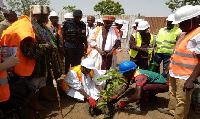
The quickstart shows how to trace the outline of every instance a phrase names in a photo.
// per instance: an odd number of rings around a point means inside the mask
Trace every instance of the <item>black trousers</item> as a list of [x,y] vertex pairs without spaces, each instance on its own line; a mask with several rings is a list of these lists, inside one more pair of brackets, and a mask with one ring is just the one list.
[[78,65],[80,65],[81,61],[81,59],[84,55],[84,46],[83,44],[79,44],[75,45],[68,42],[65,42],[65,74],[67,73],[70,67],[71,64],[71,67]]

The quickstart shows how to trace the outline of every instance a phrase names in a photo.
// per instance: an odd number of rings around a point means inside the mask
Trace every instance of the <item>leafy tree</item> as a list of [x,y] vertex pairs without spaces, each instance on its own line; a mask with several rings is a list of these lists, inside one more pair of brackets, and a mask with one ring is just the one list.
[[172,12],[176,10],[176,9],[181,7],[185,5],[199,5],[200,3],[200,1],[198,0],[180,0],[182,1],[178,0],[170,0],[164,4],[168,5],[168,8],[170,8]]
[[50,0],[5,0],[7,3],[6,7],[8,8],[6,9],[11,9],[16,12],[16,13],[20,15],[24,14],[29,16],[30,14],[30,6],[33,5],[48,5],[50,4]]
[[105,1],[103,0],[102,1],[95,5],[94,7],[94,11],[99,12],[100,12],[100,15],[118,15],[125,14],[124,9],[123,9],[121,4],[119,2],[115,2],[112,0],[105,0]]
[[75,7],[77,6],[73,6],[67,5],[69,6],[63,6],[63,10],[66,10],[68,12],[72,12],[76,10]]

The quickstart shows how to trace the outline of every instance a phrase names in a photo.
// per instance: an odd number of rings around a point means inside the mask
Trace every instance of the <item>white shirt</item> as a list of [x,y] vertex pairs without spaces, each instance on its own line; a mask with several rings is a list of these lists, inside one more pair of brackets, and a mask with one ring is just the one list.
[[94,25],[91,27],[90,28],[87,24],[86,28],[86,32],[87,40],[89,43],[91,39],[95,39],[94,35],[95,37],[95,33],[96,29],[95,30],[96,26]]
[[88,74],[86,75],[82,73],[82,80],[80,83],[78,76],[77,78],[77,74],[74,70],[70,70],[67,75],[65,80],[67,84],[71,87],[70,89],[66,91],[67,95],[72,96],[70,97],[76,98],[80,100],[84,101],[84,95],[81,94],[78,90],[82,88],[88,95],[96,100],[99,98],[99,94],[100,92],[97,86],[98,85],[104,85],[105,83],[105,81],[98,81],[95,79],[93,79],[99,77],[103,77],[106,72],[105,70],[94,70],[94,73],[93,78],[91,78],[90,78]]
[[[189,40],[187,47],[188,50],[197,54],[200,54],[200,33],[198,33],[198,34],[194,36],[194,37]],[[176,78],[187,80],[189,77],[187,76],[182,76],[174,74],[170,68],[169,72],[170,76]]]
[[[92,40],[91,40],[90,44],[92,47],[96,46],[102,50],[106,51],[110,51],[113,47],[115,45],[115,41],[116,41],[118,37],[116,35],[115,31],[111,26],[110,28],[107,36],[106,43],[104,49],[102,49],[103,40],[102,31],[102,27],[98,32],[98,34],[96,38],[96,41]],[[96,69],[101,69],[102,61],[102,56],[96,49],[92,49],[91,53],[88,56],[88,58],[94,59],[95,61],[95,65]],[[115,66],[116,62],[114,61],[112,61],[112,65],[113,67],[111,68],[115,69],[116,67],[115,68],[116,64]]]

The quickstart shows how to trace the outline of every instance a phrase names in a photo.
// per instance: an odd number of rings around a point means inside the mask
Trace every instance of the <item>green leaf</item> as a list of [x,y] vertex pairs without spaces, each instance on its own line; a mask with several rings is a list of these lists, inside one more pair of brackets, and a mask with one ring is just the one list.
[[98,77],[93,79],[100,81],[108,80],[110,78],[106,77]]

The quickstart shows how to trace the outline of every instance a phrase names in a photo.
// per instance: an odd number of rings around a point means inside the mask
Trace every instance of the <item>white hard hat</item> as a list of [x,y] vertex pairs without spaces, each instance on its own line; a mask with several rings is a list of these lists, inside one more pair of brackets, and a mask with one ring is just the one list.
[[66,13],[65,15],[64,13],[64,18],[73,18],[73,17],[72,13]]
[[104,23],[102,19],[97,19],[97,22]]
[[58,13],[54,11],[50,12],[50,15],[48,16],[57,16],[58,18]]
[[86,58],[82,60],[81,65],[82,66],[83,66],[89,69],[95,69],[95,61],[94,60],[89,58]]
[[133,22],[132,27],[137,25],[134,23]]
[[188,5],[186,5],[178,9],[175,13],[175,18],[173,22],[171,23],[173,24],[177,24],[183,21],[190,19],[199,15],[200,15],[200,11],[198,7],[196,6]]
[[149,23],[146,21],[140,21],[138,24],[137,29],[140,30],[144,30],[150,27]]
[[124,21],[122,20],[116,20],[114,21],[118,24],[124,24]]
[[113,22],[112,25],[112,27],[117,27],[116,22]]
[[169,21],[174,21],[175,15],[176,14],[170,14],[166,20]]
[[135,19],[135,22],[145,21],[143,19]]
[[194,5],[197,6],[200,11],[200,5]]

